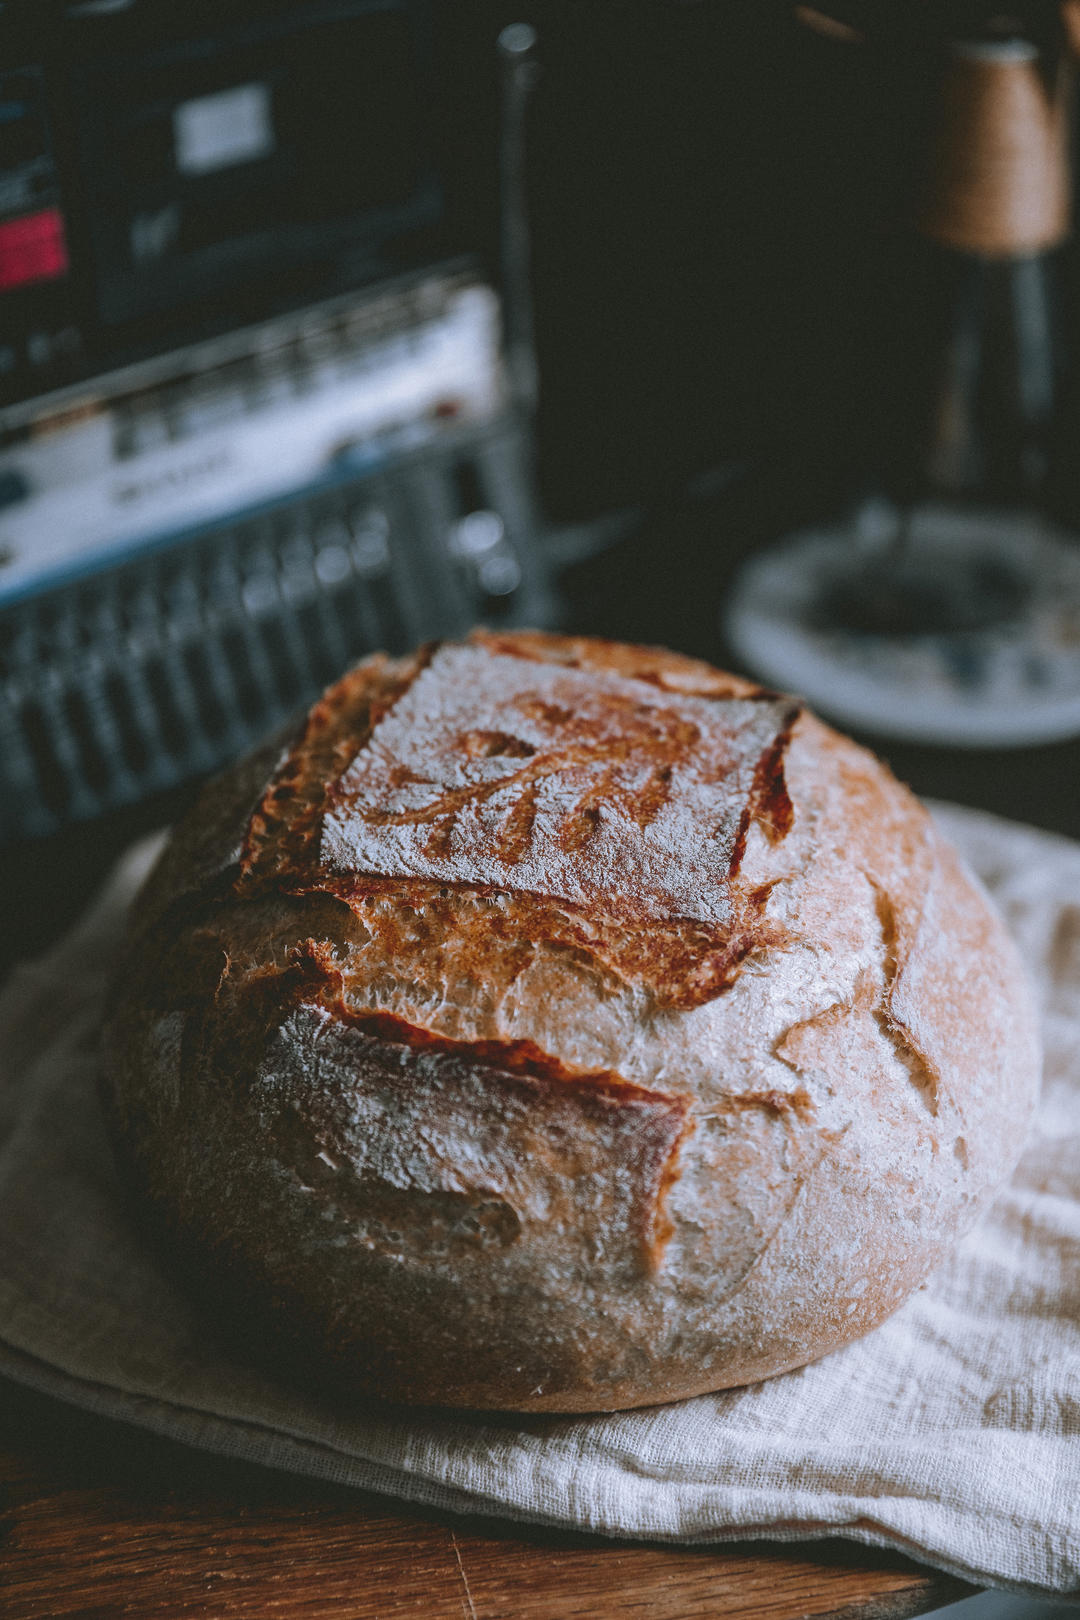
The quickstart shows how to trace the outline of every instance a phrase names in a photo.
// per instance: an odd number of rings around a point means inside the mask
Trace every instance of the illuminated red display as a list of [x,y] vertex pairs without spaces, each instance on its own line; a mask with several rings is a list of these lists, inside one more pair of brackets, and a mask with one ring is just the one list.
[[34,213],[0,224],[0,291],[61,276],[66,273],[69,263],[62,214],[58,208],[50,207]]

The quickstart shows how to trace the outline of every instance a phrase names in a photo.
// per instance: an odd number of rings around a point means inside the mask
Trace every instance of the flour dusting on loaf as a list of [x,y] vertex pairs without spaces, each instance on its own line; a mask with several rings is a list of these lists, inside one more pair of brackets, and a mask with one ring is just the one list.
[[166,1249],[251,1350],[300,1377],[391,1400],[564,1412],[647,1404],[761,1378],[804,1363],[871,1329],[911,1291],[971,1223],[1017,1157],[1039,1077],[1035,1021],[1021,966],[992,909],[914,800],[877,761],[788,700],[676,654],[581,638],[479,632],[466,642],[358,665],[315,705],[297,735],[216,783],[177,834],[136,909],[106,1033],[103,1093],[123,1169]]
[[380,722],[334,789],[322,836],[321,857],[332,870],[397,876],[416,875],[453,883],[497,885],[588,905],[615,892],[656,922],[679,917],[724,924],[732,917],[728,881],[742,816],[761,756],[780,734],[790,705],[767,696],[711,699],[668,693],[616,674],[540,664],[473,646],[442,648],[395,707]]

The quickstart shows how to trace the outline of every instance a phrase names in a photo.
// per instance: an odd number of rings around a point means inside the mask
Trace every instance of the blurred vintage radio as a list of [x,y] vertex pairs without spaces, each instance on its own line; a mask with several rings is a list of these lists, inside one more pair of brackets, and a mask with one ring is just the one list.
[[310,5],[230,5],[226,22],[210,8],[86,0],[50,14],[38,8],[0,12],[0,697],[0,840],[47,832],[213,769],[303,702],[353,657],[490,622],[544,621],[550,611],[534,548],[527,431],[508,396],[496,292],[454,235],[446,152],[434,135],[436,37],[429,7],[414,0]]

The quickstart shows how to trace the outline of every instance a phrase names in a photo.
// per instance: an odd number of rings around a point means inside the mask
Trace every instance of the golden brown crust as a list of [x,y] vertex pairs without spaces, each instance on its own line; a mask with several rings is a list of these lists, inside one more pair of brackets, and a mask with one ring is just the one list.
[[[799,714],[798,706],[703,665],[652,650],[530,633],[516,636],[473,636],[470,670],[449,672],[465,684],[494,659],[586,672],[574,682],[557,680],[535,692],[529,679],[495,713],[501,723],[430,732],[414,759],[388,758],[375,785],[378,803],[356,808],[356,779],[373,730],[429,666],[436,649],[402,664],[361,666],[336,685],[313,709],[304,732],[278,769],[250,823],[242,861],[244,880],[255,888],[271,883],[292,894],[334,893],[358,910],[375,899],[369,927],[398,927],[385,902],[424,916],[428,930],[452,940],[464,967],[463,936],[472,939],[467,970],[483,978],[485,943],[543,939],[586,954],[619,979],[646,987],[665,1005],[689,1007],[710,999],[732,981],[749,955],[783,940],[763,917],[767,889],[737,882],[748,831],[757,822],[774,842],[790,831],[792,813],[784,781],[784,755]],[[733,824],[720,867],[705,872],[722,898],[721,915],[684,915],[676,897],[609,880],[601,857],[596,878],[581,891],[539,888],[559,861],[575,875],[587,867],[589,847],[603,840],[602,818],[613,823],[607,856],[630,836],[642,844],[660,817],[687,836],[670,814],[674,777],[692,764],[709,796],[699,793],[695,809],[725,808]],[[416,833],[409,863],[376,870],[362,860],[334,861],[316,847],[328,821],[348,829],[350,810],[370,830]],[[448,777],[463,759],[503,767],[447,784],[425,778],[440,747],[449,755]],[[494,859],[472,873],[453,851],[469,818]],[[527,859],[560,788],[548,817],[555,823],[539,861]],[[476,915],[475,895],[499,896],[499,914]],[[705,732],[700,711],[723,704],[726,718]],[[670,703],[630,686],[633,681],[673,695]],[[433,701],[452,697],[433,680]],[[422,803],[406,791],[423,785]]]
[[311,846],[317,842],[331,784],[336,781],[367,740],[379,719],[389,711],[423,667],[425,654],[394,662],[380,656],[347,673],[312,706],[301,732],[279,763],[247,822],[240,858],[242,876],[277,877],[302,871],[311,859]]
[[580,638],[479,633],[463,644],[359,665],[316,704],[299,736],[232,773],[175,838],[141,905],[107,1034],[106,1100],[130,1172],[182,1256],[275,1345],[348,1388],[401,1400],[572,1411],[648,1403],[758,1378],[807,1361],[873,1326],[926,1274],[1015,1159],[1038,1073],[1034,1026],[1019,967],[1000,926],[914,800],[876,761],[785,699],[676,655]]

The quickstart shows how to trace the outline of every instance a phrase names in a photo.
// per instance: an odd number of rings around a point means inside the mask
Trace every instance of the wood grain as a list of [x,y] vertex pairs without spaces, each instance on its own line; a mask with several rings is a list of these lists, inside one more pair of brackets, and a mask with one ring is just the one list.
[[794,1620],[801,1616],[842,1616],[846,1620],[902,1620],[968,1594],[971,1589],[906,1561],[835,1542],[784,1548],[759,1544],[708,1550],[637,1545],[411,1510],[374,1496],[216,1458],[74,1410],[0,1380],[0,1612],[6,1620],[346,1620],[567,1620],[588,1616],[684,1620],[721,1614],[739,1620]]

